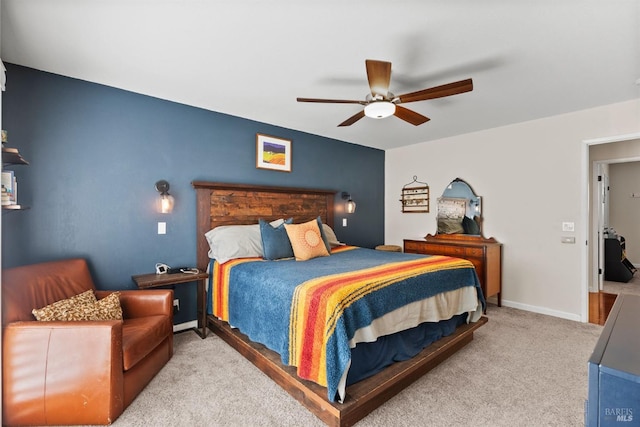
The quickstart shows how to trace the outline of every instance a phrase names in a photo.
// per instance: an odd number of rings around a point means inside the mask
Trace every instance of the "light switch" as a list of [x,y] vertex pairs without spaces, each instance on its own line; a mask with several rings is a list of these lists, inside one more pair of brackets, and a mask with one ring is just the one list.
[[166,222],[158,222],[158,234],[166,234]]
[[562,231],[565,232],[573,232],[575,231],[575,227],[574,222],[562,222]]
[[347,227],[347,218],[343,218],[342,225],[343,227]]

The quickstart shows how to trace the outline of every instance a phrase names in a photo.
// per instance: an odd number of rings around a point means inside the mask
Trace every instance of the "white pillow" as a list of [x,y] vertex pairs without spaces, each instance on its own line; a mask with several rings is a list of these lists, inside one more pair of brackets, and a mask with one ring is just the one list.
[[[220,226],[208,231],[205,235],[210,248],[208,255],[210,259],[216,259],[220,264],[236,258],[263,257],[263,253],[261,236],[259,224],[251,225],[238,225]],[[285,222],[282,218],[269,223],[275,228]]]
[[330,226],[326,224],[322,223],[323,229],[323,231],[328,242],[331,247],[341,246],[346,245],[338,240],[334,232]]

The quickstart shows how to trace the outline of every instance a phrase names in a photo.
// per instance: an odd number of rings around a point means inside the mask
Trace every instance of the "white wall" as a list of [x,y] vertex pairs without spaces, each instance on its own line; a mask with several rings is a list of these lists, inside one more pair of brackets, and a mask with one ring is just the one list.
[[[627,162],[611,164],[609,169],[610,185],[610,222],[612,227],[621,235],[625,237],[626,241],[626,256],[632,263],[640,265],[640,162]],[[630,197],[634,192],[638,197]]]
[[[385,185],[385,243],[401,245],[404,238],[420,238],[435,231],[435,201],[452,179],[459,177],[467,181],[483,199],[484,237],[494,237],[503,244],[503,304],[511,306],[577,320],[583,320],[588,275],[586,262],[587,218],[584,207],[587,203],[585,160],[585,140],[640,132],[640,99],[631,101],[419,144],[386,151]],[[427,214],[401,213],[399,198],[402,186],[412,180],[413,174],[431,187],[431,212]],[[575,222],[575,233],[561,232],[562,221]],[[562,244],[560,240],[563,235],[575,236],[577,244]]]

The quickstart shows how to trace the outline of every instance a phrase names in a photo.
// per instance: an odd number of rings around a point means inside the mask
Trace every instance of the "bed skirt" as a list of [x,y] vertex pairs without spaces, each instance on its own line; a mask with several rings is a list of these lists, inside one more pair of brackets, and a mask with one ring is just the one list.
[[393,363],[413,358],[425,348],[436,341],[453,333],[458,326],[465,324],[468,317],[467,312],[455,316],[450,319],[437,322],[425,322],[413,328],[378,338],[375,342],[360,342],[351,351],[351,364],[347,376],[347,386],[374,375]]

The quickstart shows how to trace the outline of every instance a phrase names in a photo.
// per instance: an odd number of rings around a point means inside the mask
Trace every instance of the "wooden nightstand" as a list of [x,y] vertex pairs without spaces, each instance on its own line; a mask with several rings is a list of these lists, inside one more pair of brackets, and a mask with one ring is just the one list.
[[206,302],[204,297],[205,293],[205,287],[208,276],[207,272],[200,272],[195,274],[184,273],[168,274],[157,274],[153,273],[149,274],[136,275],[132,276],[133,281],[135,282],[139,289],[147,289],[156,287],[177,285],[183,283],[197,282],[197,319],[198,325],[194,330],[202,339],[206,338],[207,331],[206,318]]

